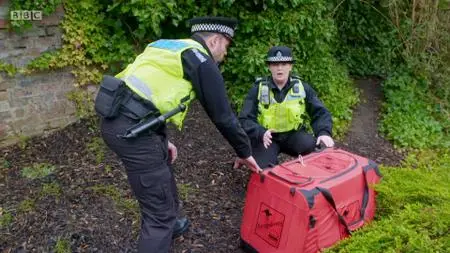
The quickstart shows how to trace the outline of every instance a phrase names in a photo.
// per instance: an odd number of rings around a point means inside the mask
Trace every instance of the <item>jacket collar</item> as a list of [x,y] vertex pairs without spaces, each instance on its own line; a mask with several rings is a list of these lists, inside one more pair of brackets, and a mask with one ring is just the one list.
[[[291,82],[292,79],[291,74],[288,79],[286,85],[280,90],[284,90],[288,89],[288,90],[292,87],[293,83],[294,82]],[[273,89],[279,90],[278,86],[274,83],[272,76],[269,76],[268,81],[269,79],[269,86],[272,90]]]
[[204,40],[201,36],[195,34],[191,36],[191,39],[194,40],[202,45],[205,49],[210,57],[212,58],[212,55],[209,49]]

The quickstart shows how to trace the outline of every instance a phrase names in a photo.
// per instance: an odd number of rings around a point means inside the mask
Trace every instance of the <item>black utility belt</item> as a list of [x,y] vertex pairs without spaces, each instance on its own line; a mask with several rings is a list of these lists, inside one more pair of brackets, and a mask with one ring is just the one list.
[[138,95],[132,91],[125,84],[125,93],[124,98],[121,103],[121,107],[119,108],[119,112],[126,116],[136,120],[146,119],[150,117],[154,118],[160,116],[159,110],[154,106],[152,102],[145,100]]
[[102,117],[108,119],[115,119],[120,113],[135,120],[140,120],[146,118],[151,115],[156,117],[159,116],[159,110],[149,101],[142,98],[129,89],[123,80],[110,76],[105,75],[101,83],[100,88],[95,100],[95,111]]

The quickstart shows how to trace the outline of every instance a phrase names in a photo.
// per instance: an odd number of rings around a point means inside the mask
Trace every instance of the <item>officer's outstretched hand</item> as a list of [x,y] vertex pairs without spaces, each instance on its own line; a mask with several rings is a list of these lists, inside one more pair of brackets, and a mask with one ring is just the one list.
[[233,166],[234,169],[240,168],[243,165],[247,166],[248,168],[254,172],[259,173],[263,172],[262,171],[262,170],[256,162],[252,155],[249,157],[244,159],[242,158],[236,158],[236,159]]
[[171,161],[171,163],[174,163],[175,159],[176,161],[177,155],[177,149],[175,145],[169,141],[168,142],[168,150]]
[[271,129],[270,129],[266,131],[263,136],[263,142],[264,146],[266,149],[271,145],[272,141],[272,134],[273,130]]
[[334,141],[330,136],[324,135],[322,135],[317,138],[316,146],[317,145],[319,145],[321,141],[326,147],[333,147],[334,145]]

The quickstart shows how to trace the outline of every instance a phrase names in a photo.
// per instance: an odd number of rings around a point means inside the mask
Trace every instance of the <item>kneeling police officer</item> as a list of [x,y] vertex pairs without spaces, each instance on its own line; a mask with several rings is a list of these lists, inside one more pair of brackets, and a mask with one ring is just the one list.
[[[96,110],[103,118],[101,126],[102,137],[109,148],[117,154],[125,166],[129,182],[135,196],[138,200],[141,212],[141,227],[138,245],[138,252],[168,252],[173,237],[177,237],[187,230],[189,223],[186,218],[177,219],[178,209],[178,196],[172,165],[177,155],[177,149],[166,137],[166,123],[159,124],[133,138],[120,138],[125,133],[129,133],[131,128],[143,120],[157,119],[178,107],[184,109],[194,98],[198,99],[217,128],[234,149],[238,157],[234,164],[235,168],[245,165],[257,173],[261,170],[252,156],[249,138],[241,127],[229,104],[223,78],[217,64],[223,61],[233,37],[237,23],[235,19],[220,17],[201,17],[190,20],[192,35],[191,39],[167,40],[161,39],[149,44],[137,58],[115,77],[105,77],[96,100]],[[187,110],[180,110],[181,112],[167,119],[181,129]]]
[[[332,118],[330,113],[319,99],[311,86],[297,77],[291,74],[294,61],[291,48],[283,46],[273,46],[268,52],[266,62],[271,73],[269,77],[258,78],[246,97],[239,119],[241,123],[251,140],[253,155],[261,168],[265,168],[272,164],[278,164],[278,155],[282,152],[292,156],[305,155],[313,151],[316,145],[324,144],[327,148],[335,145],[332,136]],[[306,114],[311,120],[311,125],[314,135],[308,133],[304,124]]]

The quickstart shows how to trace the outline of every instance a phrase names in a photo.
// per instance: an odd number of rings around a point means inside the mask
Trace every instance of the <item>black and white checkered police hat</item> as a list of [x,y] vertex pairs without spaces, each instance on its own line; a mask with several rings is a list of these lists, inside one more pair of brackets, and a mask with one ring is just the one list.
[[237,26],[238,21],[234,18],[220,17],[197,17],[188,21],[191,26],[191,33],[200,32],[210,32],[219,33],[223,34],[230,39],[232,39],[234,35],[234,32]]
[[274,46],[269,49],[267,56],[266,62],[269,63],[278,63],[282,62],[289,63],[294,63],[295,61],[293,58],[292,51],[291,49],[285,46]]

